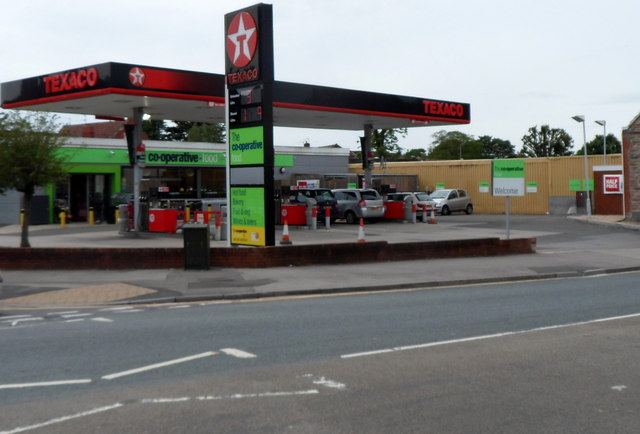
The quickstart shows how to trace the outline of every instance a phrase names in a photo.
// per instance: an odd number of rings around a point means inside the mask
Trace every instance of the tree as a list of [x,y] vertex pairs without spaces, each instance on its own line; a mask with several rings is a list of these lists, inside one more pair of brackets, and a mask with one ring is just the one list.
[[412,149],[407,151],[402,155],[402,159],[404,160],[411,161],[422,161],[427,160],[427,152],[425,149],[421,148],[415,148],[417,149]]
[[41,186],[64,179],[66,175],[63,165],[63,161],[58,151],[64,143],[64,137],[58,134],[59,127],[56,122],[56,118],[48,114],[11,112],[0,116],[0,193],[11,188],[23,193],[24,218],[22,226],[20,247],[30,247],[28,236],[31,202],[36,186]]
[[371,150],[375,153],[375,156],[388,161],[397,159],[401,156],[402,151],[398,144],[399,136],[403,138],[407,135],[407,128],[402,128],[398,129],[378,129],[380,130],[373,129],[372,136]]
[[226,131],[223,124],[199,123],[194,123],[188,131],[187,138],[186,140],[190,142],[224,143],[225,139]]
[[519,153],[520,156],[527,157],[542,157],[567,156],[572,154],[572,146],[573,140],[569,134],[563,129],[551,128],[547,125],[542,125],[539,130],[537,126],[529,128],[527,135],[523,136],[522,140],[523,146]]
[[512,158],[516,156],[516,152],[514,147],[509,141],[485,135],[480,137],[476,140],[482,145],[482,158],[487,159],[499,159]]
[[[596,135],[594,139],[587,143],[587,149],[588,155],[603,155],[603,135]],[[622,148],[621,143],[615,135],[611,134],[607,134],[606,139],[606,151],[607,155],[611,154],[622,153]],[[583,155],[584,151],[584,147],[580,145],[580,148],[576,151],[575,155]]]
[[164,120],[158,120],[148,119],[142,121],[142,127],[143,131],[147,136],[149,140],[162,140],[164,135],[165,125]]
[[433,134],[434,141],[429,148],[428,157],[431,160],[446,160],[469,159],[477,159],[482,158],[482,145],[473,136],[457,131],[449,131],[442,130]]

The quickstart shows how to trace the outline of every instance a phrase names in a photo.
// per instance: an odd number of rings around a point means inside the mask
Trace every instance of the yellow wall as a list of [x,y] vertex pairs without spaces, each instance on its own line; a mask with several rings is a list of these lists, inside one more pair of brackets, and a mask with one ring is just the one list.
[[[387,162],[384,170],[376,163],[372,174],[417,174],[421,190],[434,190],[436,183],[444,183],[446,188],[465,188],[472,197],[475,212],[491,214],[505,213],[505,197],[494,197],[489,193],[479,193],[479,186],[481,182],[491,183],[491,160],[451,160],[447,161],[399,162]],[[549,212],[549,198],[558,196],[575,197],[576,193],[569,190],[569,180],[584,179],[584,156],[570,156],[572,157],[525,158],[525,182],[537,182],[537,193],[529,193],[521,197],[511,197],[511,212],[515,214],[544,214]],[[604,165],[604,157],[600,155],[588,156],[589,170],[589,178],[593,179],[593,165]],[[622,165],[622,159],[620,154],[607,155],[607,165]],[[351,164],[350,172],[361,173],[362,169],[360,164]]]

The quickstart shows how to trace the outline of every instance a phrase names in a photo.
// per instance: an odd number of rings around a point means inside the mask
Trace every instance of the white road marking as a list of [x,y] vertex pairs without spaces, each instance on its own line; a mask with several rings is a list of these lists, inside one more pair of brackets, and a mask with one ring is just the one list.
[[41,321],[45,319],[41,317],[34,317],[32,318],[27,318],[17,319],[11,322],[11,327],[15,327],[18,324],[22,322],[33,321]]
[[116,409],[124,405],[120,403],[118,403],[108,406],[95,408],[91,410],[83,412],[52,419],[44,422],[28,426],[20,427],[7,431],[0,432],[0,434],[14,434],[27,431],[41,428],[58,423],[64,422],[70,420],[92,415]]
[[71,314],[59,315],[63,318],[73,318],[82,317],[91,316],[94,314],[88,313],[73,313]]
[[240,350],[232,348],[226,348],[219,350],[224,354],[239,358],[255,358],[258,357],[254,354],[250,353]]
[[170,306],[166,308],[168,309],[176,309],[189,308],[192,306],[188,305],[178,305],[174,306]]
[[323,376],[315,376],[312,374],[307,374],[302,376],[305,378],[311,378],[313,383],[314,384],[323,386],[329,388],[335,389],[342,390],[346,389],[346,384],[342,383],[332,380],[327,379]]
[[125,310],[115,311],[114,313],[118,314],[131,313],[137,312],[141,312],[144,310],[142,309],[127,309],[129,310]]
[[97,317],[95,318],[91,318],[92,321],[101,322],[115,322],[111,319],[101,317]]
[[140,400],[140,403],[145,404],[156,404],[179,403],[195,400],[196,401],[208,401],[229,400],[276,397],[283,397],[320,394],[319,390],[315,389],[310,389],[308,390],[272,392],[264,392],[244,394],[223,395],[211,396],[182,397],[172,398],[149,398]]
[[414,345],[395,347],[377,350],[341,355],[340,358],[352,358],[376,355],[387,353],[427,348],[460,343],[477,341],[527,333],[585,325],[640,317],[640,313],[613,317],[603,318],[579,322],[541,327],[525,330],[505,332],[487,335],[450,340],[433,342]]
[[56,312],[50,312],[45,315],[61,315],[59,316],[65,315],[78,313],[78,311],[76,310],[74,311]]
[[624,385],[615,385],[617,386],[612,386],[611,389],[616,391],[621,392],[628,387]]
[[25,318],[33,316],[31,315],[14,315],[10,316],[0,316],[0,319],[2,319],[2,322],[10,322],[5,320],[11,320],[21,318]]
[[142,367],[120,372],[107,375],[100,378],[107,380],[110,380],[151,370],[169,366],[211,356],[217,354],[216,352],[210,351],[199,354],[185,357],[164,362],[154,364]]
[[84,384],[90,383],[93,381],[90,379],[78,379],[76,380],[67,380],[44,382],[21,383],[15,384],[6,384],[0,385],[0,389],[17,389],[21,388],[44,387],[65,385]]
[[85,318],[81,318],[77,319],[72,319],[66,320],[63,322],[68,323],[81,322],[85,321]]

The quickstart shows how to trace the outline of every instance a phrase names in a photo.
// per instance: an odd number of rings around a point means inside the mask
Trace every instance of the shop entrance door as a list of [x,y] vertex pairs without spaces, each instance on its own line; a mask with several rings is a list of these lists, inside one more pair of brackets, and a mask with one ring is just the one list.
[[110,189],[111,181],[111,175],[97,174],[72,174],[68,183],[68,205],[71,215],[71,221],[85,222],[88,221],[90,207],[94,208],[94,218],[96,223],[107,221],[111,221],[113,218],[111,211],[110,200],[111,193]]

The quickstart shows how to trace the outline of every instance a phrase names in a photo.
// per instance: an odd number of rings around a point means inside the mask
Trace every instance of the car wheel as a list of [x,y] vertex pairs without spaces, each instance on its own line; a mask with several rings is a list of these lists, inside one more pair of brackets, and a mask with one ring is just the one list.
[[448,206],[446,205],[444,205],[441,210],[441,215],[448,215],[450,214],[450,210]]
[[470,204],[468,204],[465,210],[465,213],[468,215],[473,213],[473,206]]
[[354,224],[357,222],[357,218],[354,212],[350,211],[348,211],[345,215],[345,219],[348,224]]

